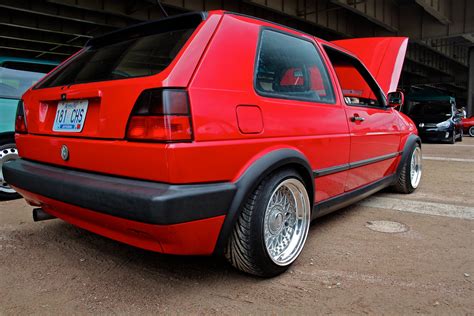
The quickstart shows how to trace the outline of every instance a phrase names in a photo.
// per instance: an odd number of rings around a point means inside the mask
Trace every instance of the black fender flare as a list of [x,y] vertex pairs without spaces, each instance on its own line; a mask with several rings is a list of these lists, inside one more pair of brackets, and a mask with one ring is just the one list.
[[421,140],[419,136],[415,134],[410,134],[412,135],[409,135],[405,143],[403,148],[401,157],[396,172],[397,176],[395,180],[396,181],[397,181],[402,171],[402,169],[405,163],[410,157],[411,152],[415,145],[418,144],[421,148]]
[[0,133],[0,145],[6,144],[8,142],[13,141],[14,144],[15,142],[15,133],[13,132],[4,132]]
[[312,170],[308,160],[302,153],[293,149],[280,149],[269,152],[252,163],[239,178],[235,183],[237,189],[232,202],[229,208],[217,240],[214,252],[215,255],[223,255],[225,247],[237,220],[240,215],[241,209],[248,197],[257,187],[264,178],[276,170],[285,167],[295,168],[302,176],[308,189],[308,194],[312,204],[314,197],[314,179]]

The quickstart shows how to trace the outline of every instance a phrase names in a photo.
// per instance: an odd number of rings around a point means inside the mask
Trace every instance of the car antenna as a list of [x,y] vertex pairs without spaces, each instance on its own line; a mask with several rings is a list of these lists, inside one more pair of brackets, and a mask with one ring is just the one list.
[[156,0],[156,2],[162,13],[165,17],[168,17],[168,14],[162,5],[160,0]]

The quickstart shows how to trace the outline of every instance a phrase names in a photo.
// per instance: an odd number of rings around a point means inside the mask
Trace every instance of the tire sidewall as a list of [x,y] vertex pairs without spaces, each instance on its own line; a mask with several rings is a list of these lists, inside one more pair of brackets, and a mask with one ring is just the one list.
[[274,263],[267,251],[264,238],[264,222],[266,210],[268,204],[273,192],[283,181],[294,178],[301,182],[304,186],[305,183],[301,176],[295,171],[291,169],[278,171],[269,177],[261,191],[256,204],[255,203],[254,215],[251,220],[251,239],[253,243],[252,247],[254,258],[258,258],[259,262],[259,265],[267,276],[274,276],[282,273],[288,269],[294,261],[285,266],[281,266]]
[[471,126],[468,131],[469,135],[472,137],[474,137],[474,126]]

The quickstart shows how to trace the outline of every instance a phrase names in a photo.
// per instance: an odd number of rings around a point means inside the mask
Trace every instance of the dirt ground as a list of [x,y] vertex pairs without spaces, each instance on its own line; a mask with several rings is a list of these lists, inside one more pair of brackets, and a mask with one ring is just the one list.
[[[474,138],[466,138],[456,145],[442,144],[424,144],[424,173],[421,186],[417,192],[408,196],[381,192],[374,197],[313,222],[305,249],[300,257],[287,273],[269,280],[258,279],[238,272],[220,258],[206,257],[179,257],[156,254],[118,243],[77,228],[59,220],[32,223],[31,208],[22,200],[0,202],[0,314],[136,314],[140,313],[193,314],[383,314],[474,314]],[[385,233],[369,230],[370,223],[381,221],[393,221],[405,225],[408,231],[400,233]],[[433,215],[438,208],[443,216]]]

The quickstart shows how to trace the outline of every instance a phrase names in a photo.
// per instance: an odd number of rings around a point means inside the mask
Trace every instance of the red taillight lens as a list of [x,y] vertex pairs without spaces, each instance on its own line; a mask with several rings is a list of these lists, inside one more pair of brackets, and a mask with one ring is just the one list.
[[26,116],[25,118],[24,107],[23,101],[19,101],[17,109],[16,117],[15,122],[15,132],[18,133],[24,134],[27,133]]
[[127,133],[127,139],[132,140],[173,142],[182,141],[192,141],[192,133],[189,108],[188,96],[186,90],[170,89],[152,89],[150,90],[145,90],[139,97],[135,105],[128,124]]
[[189,117],[182,116],[163,115],[165,116],[132,116],[129,123],[127,138],[131,139],[135,139],[167,141],[187,141],[192,139],[191,127],[190,126]]

